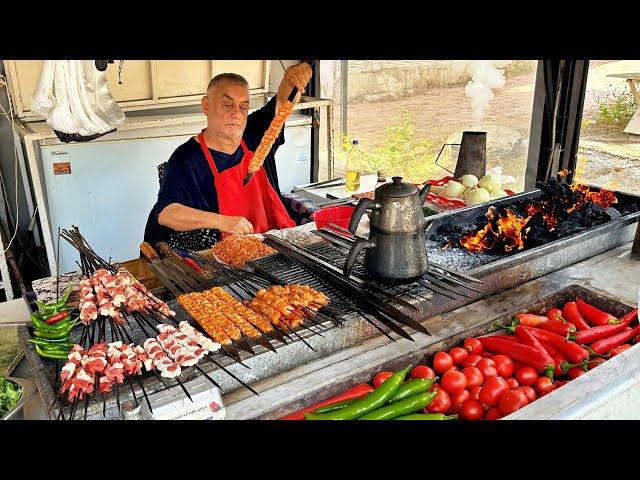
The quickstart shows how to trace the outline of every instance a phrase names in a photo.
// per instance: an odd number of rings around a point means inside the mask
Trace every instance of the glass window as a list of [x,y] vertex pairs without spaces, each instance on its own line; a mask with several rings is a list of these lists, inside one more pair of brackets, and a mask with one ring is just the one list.
[[[503,187],[516,191],[523,191],[537,64],[536,60],[477,61],[427,60],[422,61],[380,60],[347,61],[348,73],[346,83],[342,77],[343,61],[321,61],[322,97],[334,98],[334,175],[343,175],[350,140],[357,138],[366,156],[364,169],[369,172],[383,171],[386,176],[400,175],[415,183],[451,175],[434,162],[443,144],[459,142],[465,129],[487,131],[487,169],[502,167],[504,178]],[[451,171],[455,170],[458,147],[445,147],[438,162]],[[326,160],[321,161],[321,174],[326,171]],[[346,99],[346,119],[342,106]]]
[[575,176],[575,181],[615,190],[633,193],[640,191],[640,97],[638,93],[640,86],[640,60],[590,61],[580,135]]

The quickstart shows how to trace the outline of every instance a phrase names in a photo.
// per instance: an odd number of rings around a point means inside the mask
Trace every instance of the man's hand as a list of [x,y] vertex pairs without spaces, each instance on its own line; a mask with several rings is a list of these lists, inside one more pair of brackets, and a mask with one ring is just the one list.
[[276,113],[284,104],[295,86],[299,90],[292,102],[293,106],[297,104],[309,81],[313,73],[310,65],[303,61],[302,63],[288,67],[285,71],[283,79],[279,86],[276,98]]
[[312,68],[305,62],[288,67],[285,72],[283,80],[288,83],[290,88],[296,87],[300,92],[304,93],[306,87],[313,73]]
[[240,235],[253,233],[253,226],[245,217],[220,215],[218,219],[218,223],[217,228],[222,232],[235,234]]

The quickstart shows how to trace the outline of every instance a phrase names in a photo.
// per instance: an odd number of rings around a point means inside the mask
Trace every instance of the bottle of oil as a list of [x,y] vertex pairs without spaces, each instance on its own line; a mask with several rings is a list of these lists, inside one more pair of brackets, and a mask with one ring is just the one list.
[[352,147],[347,158],[346,169],[346,187],[347,191],[355,191],[359,189],[360,185],[360,176],[363,160],[363,152],[359,149],[359,140],[355,139],[352,142]]

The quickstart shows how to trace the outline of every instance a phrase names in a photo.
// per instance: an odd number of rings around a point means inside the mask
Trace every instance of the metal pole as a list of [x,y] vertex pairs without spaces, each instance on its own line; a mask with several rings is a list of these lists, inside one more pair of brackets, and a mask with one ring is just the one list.
[[348,60],[342,60],[341,63],[341,140],[347,133],[347,113],[348,91]]
[[632,247],[631,252],[631,256],[632,258],[640,260],[640,221],[639,221],[637,226],[635,238]]

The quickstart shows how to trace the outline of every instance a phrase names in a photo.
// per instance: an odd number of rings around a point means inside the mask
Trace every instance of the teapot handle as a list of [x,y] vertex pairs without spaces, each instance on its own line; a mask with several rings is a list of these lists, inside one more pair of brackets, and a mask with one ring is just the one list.
[[347,256],[343,270],[344,275],[348,277],[350,276],[356,261],[362,249],[375,247],[375,243],[369,240],[361,238],[357,238],[355,242],[351,248]]
[[354,236],[361,219],[366,209],[370,209],[374,210],[380,208],[380,205],[373,200],[367,198],[363,198],[359,200],[357,205],[351,217],[348,229]]

